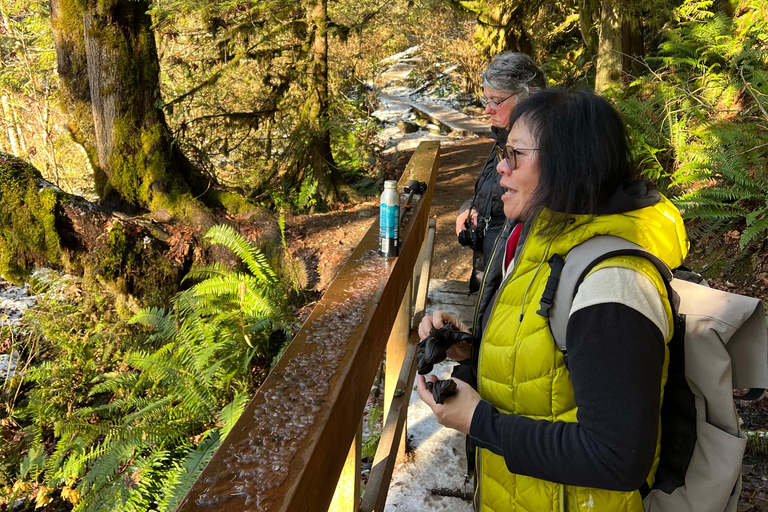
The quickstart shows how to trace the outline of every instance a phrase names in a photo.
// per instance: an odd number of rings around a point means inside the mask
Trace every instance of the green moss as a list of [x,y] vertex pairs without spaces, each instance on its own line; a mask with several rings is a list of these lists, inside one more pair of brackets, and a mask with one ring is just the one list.
[[114,280],[121,274],[128,258],[130,249],[122,223],[116,223],[109,232],[108,237],[108,242],[103,250],[101,260],[102,275],[108,279]]
[[0,201],[4,207],[0,211],[0,274],[10,281],[19,282],[24,280],[35,263],[42,262],[60,266],[62,253],[56,227],[56,212],[59,201],[58,193],[52,188],[40,189],[41,174],[31,165],[15,157],[0,153]]
[[204,202],[213,207],[225,208],[231,215],[236,215],[249,212],[255,208],[253,204],[241,195],[225,191],[217,190],[209,190],[203,197]]
[[185,270],[183,265],[167,258],[164,252],[166,248],[154,241],[136,243],[136,236],[131,236],[131,226],[116,222],[105,237],[101,237],[101,243],[93,249],[84,261],[85,267],[84,277],[89,280],[88,284],[97,286],[107,291],[115,298],[116,308],[121,318],[128,318],[144,306],[166,306],[171,297],[178,291],[178,285]]

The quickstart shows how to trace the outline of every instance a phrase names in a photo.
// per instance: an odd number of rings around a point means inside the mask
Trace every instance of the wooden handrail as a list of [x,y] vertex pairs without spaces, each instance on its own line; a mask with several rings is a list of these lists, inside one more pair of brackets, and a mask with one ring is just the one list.
[[378,222],[374,223],[254,397],[178,508],[179,512],[206,511],[323,511],[328,509],[350,446],[358,429],[368,395],[392,326],[412,277],[412,272],[425,236],[439,161],[439,142],[423,142],[417,148],[400,180],[401,187],[413,180],[427,182],[427,190],[412,207],[403,227],[400,255],[396,258],[383,258],[377,254]]
[[388,493],[390,483],[406,420],[408,405],[416,371],[415,360],[419,337],[417,329],[425,313],[432,254],[436,225],[435,219],[430,220],[423,266],[413,317],[408,345],[402,364],[396,386],[403,394],[394,397],[384,424],[376,453],[360,508],[361,512],[383,511]]

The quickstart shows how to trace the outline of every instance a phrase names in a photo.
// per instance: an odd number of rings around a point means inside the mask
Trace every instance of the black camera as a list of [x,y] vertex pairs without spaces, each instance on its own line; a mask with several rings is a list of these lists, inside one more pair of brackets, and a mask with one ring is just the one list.
[[458,233],[458,243],[463,246],[471,247],[473,251],[482,251],[484,238],[484,230],[477,228],[479,229],[464,229]]

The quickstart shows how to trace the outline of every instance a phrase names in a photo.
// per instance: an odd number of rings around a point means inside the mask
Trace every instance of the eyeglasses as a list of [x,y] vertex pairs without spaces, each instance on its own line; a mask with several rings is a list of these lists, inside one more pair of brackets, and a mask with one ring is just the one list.
[[484,97],[484,96],[480,98],[480,102],[485,106],[490,106],[492,110],[497,110],[500,105],[505,101],[510,98],[517,95],[516,94],[512,94],[500,100],[490,100]]
[[511,146],[503,146],[495,145],[495,151],[496,157],[498,162],[505,161],[511,171],[518,168],[517,157],[519,151],[532,151],[539,150],[539,148],[519,148]]

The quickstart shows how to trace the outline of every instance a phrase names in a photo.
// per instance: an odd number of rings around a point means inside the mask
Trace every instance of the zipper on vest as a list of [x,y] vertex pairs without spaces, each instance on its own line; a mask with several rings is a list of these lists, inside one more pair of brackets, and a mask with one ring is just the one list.
[[474,490],[473,501],[473,507],[476,512],[481,510],[480,506],[481,494],[480,490],[482,469],[481,465],[481,448],[477,447],[475,451],[475,471],[476,485]]
[[565,486],[561,484],[559,487],[560,497],[560,506],[559,508],[560,512],[565,512],[566,508],[566,499]]
[[[477,300],[473,317],[472,329],[476,332],[476,326],[478,325],[479,307],[481,303],[485,289],[485,286],[488,275],[487,271],[490,267],[493,260],[496,255],[497,248],[500,240],[505,233],[509,224],[508,220],[505,221],[502,231],[495,241],[491,256],[488,262],[486,262],[486,271],[483,275],[483,280],[480,287],[478,298]],[[503,268],[502,273],[503,275]]]
[[[490,310],[488,315],[489,321],[492,317],[492,315],[501,295],[503,289],[507,282],[514,273],[515,266],[518,264],[519,259],[516,258],[512,270],[504,275],[494,296],[492,302],[489,304]],[[483,350],[482,351],[483,344],[481,339],[477,357],[477,377],[478,391],[479,393],[482,378],[480,370],[481,366],[481,361]],[[521,254],[528,240],[526,238],[520,251]],[[484,331],[483,336],[486,335]],[[501,237],[497,241],[497,242]]]

